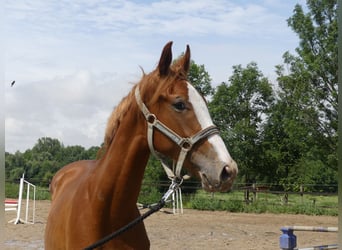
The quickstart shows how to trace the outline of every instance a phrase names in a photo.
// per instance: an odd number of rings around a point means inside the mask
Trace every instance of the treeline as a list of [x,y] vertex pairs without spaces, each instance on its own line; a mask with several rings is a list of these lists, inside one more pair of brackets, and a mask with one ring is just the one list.
[[297,4],[294,9],[293,15],[287,21],[290,28],[299,36],[299,45],[296,49],[296,56],[286,51],[283,56],[284,64],[276,66],[277,84],[271,84],[258,68],[256,63],[251,63],[245,67],[238,65],[233,68],[233,74],[228,80],[217,87],[210,103],[210,110],[215,122],[219,127],[231,154],[237,160],[239,167],[239,176],[244,182],[275,183],[282,185],[292,184],[297,192],[301,184],[312,184],[312,191],[318,191],[322,190],[316,184],[336,185],[335,189],[323,191],[337,191],[337,154],[338,92],[337,31],[337,1],[307,0],[308,13],[305,13],[301,5]]
[[76,146],[65,146],[57,139],[46,137],[44,137],[39,139],[32,149],[29,149],[22,153],[18,151],[13,154],[5,152],[5,173],[6,181],[11,182],[17,182],[24,173],[26,179],[34,184],[47,187],[49,184],[54,174],[62,167],[72,162],[85,159],[95,159],[99,147],[92,147],[88,149],[78,145]]
[[[198,65],[194,62],[191,63],[189,79],[208,100],[210,112],[215,123],[219,128],[229,151],[238,164],[239,168],[238,182],[249,183],[273,183],[277,186],[291,187],[292,191],[298,191],[301,184],[311,185],[305,191],[337,192],[337,143],[338,139],[337,128],[338,109],[337,50],[337,1],[307,0],[308,13],[304,13],[302,6],[296,5],[292,16],[286,21],[299,38],[299,45],[296,49],[296,55],[286,52],[283,56],[283,64],[275,66],[277,76],[276,83],[272,83],[259,69],[256,62],[252,62],[245,66],[236,65],[230,78],[216,87],[212,87],[210,76],[203,65]],[[6,176],[8,180],[13,180],[25,172],[28,178],[36,178],[47,184],[55,171],[68,162],[83,159],[95,158],[98,147],[94,147],[87,150],[79,146],[65,147],[58,140],[49,138],[40,138],[34,148],[23,153],[6,154]],[[153,159],[147,169],[144,181],[152,180],[157,181],[166,177],[159,166]]]

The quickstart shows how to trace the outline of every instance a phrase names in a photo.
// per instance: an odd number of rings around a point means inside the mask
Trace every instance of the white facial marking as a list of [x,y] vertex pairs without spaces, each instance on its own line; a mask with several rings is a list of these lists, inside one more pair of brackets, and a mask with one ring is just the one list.
[[[206,104],[202,97],[193,86],[189,83],[188,84],[188,90],[189,100],[191,103],[194,110],[194,112],[201,126],[201,129],[204,129],[212,125],[213,125],[212,119],[211,118]],[[215,134],[215,135],[211,136],[208,140],[213,146],[218,155],[220,160],[224,162],[228,163],[232,160],[221,137],[219,135]]]
[[233,160],[232,159],[224,143],[222,138],[217,134],[209,138],[209,140],[208,140],[214,147],[219,156],[219,159],[224,162],[229,163]]
[[189,100],[191,103],[193,107],[196,116],[201,126],[201,130],[209,126],[213,125],[212,119],[211,118],[206,104],[202,97],[193,86],[189,83],[187,83],[188,89]]

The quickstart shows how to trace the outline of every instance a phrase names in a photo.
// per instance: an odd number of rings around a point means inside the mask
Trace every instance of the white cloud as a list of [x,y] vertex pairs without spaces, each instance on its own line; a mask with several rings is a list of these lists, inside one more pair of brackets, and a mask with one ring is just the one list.
[[[6,100],[6,119],[5,123],[6,135],[6,150],[13,151],[17,149],[24,150],[33,146],[38,138],[46,136],[60,139],[65,145],[81,144],[89,146],[98,145],[102,142],[104,131],[108,116],[113,108],[122,97],[126,95],[132,86],[131,84],[122,85],[118,88],[116,83],[122,80],[116,76],[106,73],[104,77],[100,76],[95,76],[86,71],[79,71],[74,74],[45,81],[21,85],[17,83],[12,87],[8,87],[5,94]],[[101,83],[99,79],[105,79]]]
[[[206,34],[228,36],[239,36],[245,33],[253,33],[257,31],[251,28],[262,27],[279,26],[279,15],[270,11],[266,5],[253,3],[253,2],[242,4],[238,2],[218,0],[209,1],[203,0],[173,1],[166,1],[145,2],[121,1],[98,2],[88,1],[49,1],[19,2],[7,1],[7,8],[11,13],[9,24],[21,24],[29,28],[29,32],[46,33],[54,32],[69,35],[73,33],[80,34],[95,34],[100,35],[108,32],[116,35],[129,36],[144,35],[148,36],[156,34],[166,35],[171,33],[175,35],[201,35]],[[274,28],[273,32],[282,32]]]
[[[42,136],[56,137],[66,144],[97,145],[101,142],[108,117],[112,109],[131,88],[130,83],[138,81],[141,74],[139,64],[149,73],[156,65],[162,48],[167,41],[174,40],[173,52],[176,57],[184,50],[186,44],[190,44],[193,57],[196,63],[205,65],[215,84],[228,80],[233,65],[256,61],[266,75],[272,74],[274,65],[281,63],[281,55],[287,50],[292,50],[296,44],[296,38],[287,26],[285,21],[291,14],[296,1],[267,0],[253,1],[204,0],[124,1],[99,1],[95,0],[55,1],[38,0],[34,1],[15,1],[5,0],[6,23],[5,27],[6,47],[6,112],[6,151],[24,150],[31,147]],[[11,88],[8,84],[13,80],[17,80],[15,86]]]

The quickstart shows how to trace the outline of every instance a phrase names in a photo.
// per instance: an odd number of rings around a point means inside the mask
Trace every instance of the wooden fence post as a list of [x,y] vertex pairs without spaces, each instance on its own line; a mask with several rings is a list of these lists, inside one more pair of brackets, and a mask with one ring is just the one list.
[[256,184],[257,183],[253,183],[252,185],[253,191],[253,203],[255,201],[256,203],[257,199]]

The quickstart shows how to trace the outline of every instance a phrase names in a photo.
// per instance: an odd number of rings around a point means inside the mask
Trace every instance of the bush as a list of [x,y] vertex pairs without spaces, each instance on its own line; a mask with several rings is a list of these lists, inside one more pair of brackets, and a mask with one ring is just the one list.
[[[5,197],[7,198],[18,199],[19,193],[19,183],[12,183],[6,182],[5,185]],[[46,188],[42,188],[38,186],[36,186],[36,190],[35,199],[38,200],[49,200],[50,198],[50,193],[48,189]],[[26,184],[22,195],[23,200],[24,199],[26,199],[26,194],[27,196],[26,189]],[[33,199],[33,190],[34,189],[30,188],[30,199]]]
[[19,184],[15,183],[13,183],[5,182],[5,197],[8,198],[12,198],[16,199],[18,198],[19,190]]
[[49,200],[51,199],[51,195],[50,194],[49,189],[45,188],[37,187],[36,192],[36,200]]
[[162,194],[157,190],[159,189],[151,187],[148,191],[149,192],[141,192],[138,198],[138,202],[145,205],[150,205],[159,202],[162,197]]
[[192,199],[190,199],[189,204],[188,206],[193,209],[204,210],[221,210],[233,212],[243,212],[244,208],[244,206],[242,202],[237,200],[223,200],[217,199],[213,197],[203,197],[194,195]]
[[235,191],[228,193],[221,193],[209,194],[200,190],[194,194],[188,195],[184,194],[183,199],[184,207],[193,209],[204,210],[220,210],[232,212],[259,213],[274,213],[278,214],[281,213],[296,214],[319,215],[325,215],[336,216],[338,215],[337,196],[331,196],[327,197],[319,196],[313,196],[317,201],[313,203],[311,196],[306,195],[304,199],[298,195],[298,197],[294,196],[291,196],[291,202],[284,204],[281,200],[279,195],[269,194],[265,195],[259,194],[257,200],[246,203],[244,200],[244,193],[239,191]]

